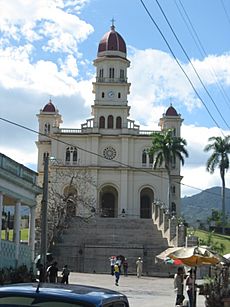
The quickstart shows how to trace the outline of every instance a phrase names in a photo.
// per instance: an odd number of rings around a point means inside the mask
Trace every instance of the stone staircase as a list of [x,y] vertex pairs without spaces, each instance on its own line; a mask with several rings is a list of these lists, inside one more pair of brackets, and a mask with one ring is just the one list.
[[168,247],[167,239],[163,238],[160,230],[158,230],[152,219],[137,219],[115,218],[101,218],[97,217],[84,221],[76,217],[71,220],[70,226],[62,235],[57,243],[52,247],[51,251],[58,263],[60,269],[65,263],[70,267],[72,271],[95,273],[106,273],[110,272],[110,266],[109,257],[113,255],[117,256],[122,255],[128,259],[129,267],[129,273],[136,273],[136,261],[139,256],[143,259],[143,272],[147,275],[161,275],[164,271],[168,276],[168,268],[164,265],[155,264],[155,256],[164,250]]

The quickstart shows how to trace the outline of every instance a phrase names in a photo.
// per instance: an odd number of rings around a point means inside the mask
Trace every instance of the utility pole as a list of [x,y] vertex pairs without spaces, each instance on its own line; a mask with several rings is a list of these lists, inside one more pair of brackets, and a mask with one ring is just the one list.
[[41,203],[41,251],[40,253],[41,257],[40,262],[42,266],[40,272],[41,276],[40,281],[46,282],[46,272],[47,252],[47,217],[48,197],[48,174],[49,158],[49,154],[45,152],[44,157],[44,165],[43,186],[43,197]]

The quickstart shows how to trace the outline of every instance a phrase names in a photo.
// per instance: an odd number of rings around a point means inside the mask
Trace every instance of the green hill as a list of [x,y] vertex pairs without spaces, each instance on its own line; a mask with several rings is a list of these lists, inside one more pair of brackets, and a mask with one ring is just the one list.
[[[181,199],[181,213],[184,218],[189,225],[194,227],[198,224],[198,220],[201,222],[206,223],[208,218],[211,214],[213,209],[221,211],[221,187],[215,187],[208,189],[189,197],[185,197]],[[230,189],[226,189],[226,212],[230,217]]]

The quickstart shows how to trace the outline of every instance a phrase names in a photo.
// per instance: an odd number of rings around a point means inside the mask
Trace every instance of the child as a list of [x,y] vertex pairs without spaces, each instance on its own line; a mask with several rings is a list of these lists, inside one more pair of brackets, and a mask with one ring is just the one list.
[[115,281],[115,285],[118,286],[119,286],[118,281],[119,283],[120,273],[119,264],[116,260],[116,262],[114,266]]
[[63,275],[61,282],[61,283],[65,283],[68,284],[69,282],[69,276],[70,272],[67,265],[65,265],[62,272],[62,277]]

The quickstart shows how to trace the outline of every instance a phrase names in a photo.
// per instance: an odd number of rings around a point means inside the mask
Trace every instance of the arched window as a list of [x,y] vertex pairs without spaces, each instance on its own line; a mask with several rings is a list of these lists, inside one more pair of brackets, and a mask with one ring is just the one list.
[[173,214],[177,213],[176,212],[176,203],[174,202],[171,203],[171,208],[170,212]]
[[116,119],[116,127],[117,129],[121,129],[121,128],[122,124],[121,126],[122,121],[120,116],[119,115]]
[[70,149],[69,147],[66,149],[66,153],[65,160],[68,164],[70,161]]
[[78,154],[77,151],[76,146],[73,151],[73,162],[76,163],[77,161]]
[[147,162],[147,155],[146,150],[143,150],[142,155],[142,164],[146,164]]
[[120,69],[120,78],[123,83],[125,77],[125,73],[124,69]]
[[103,78],[104,77],[104,73],[103,69],[100,69],[99,72],[99,78]]
[[43,155],[43,162],[45,160],[46,156],[49,157],[49,153],[48,152],[44,152]]
[[66,164],[76,164],[76,163],[78,159],[78,155],[77,148],[75,147],[67,147],[66,150],[65,160]]
[[121,98],[121,93],[119,92],[118,94],[118,98]]
[[175,185],[172,185],[171,187],[171,191],[174,195],[176,193],[176,189]]
[[99,128],[105,128],[105,120],[104,116],[101,116],[99,120]]
[[49,134],[50,132],[50,123],[45,123],[44,128],[44,132],[45,134]]
[[114,79],[114,72],[115,72],[114,68],[110,68],[109,71],[109,77],[110,79]]
[[102,98],[104,98],[105,94],[106,93],[102,92]]
[[149,163],[152,164],[153,164],[153,154],[149,154]]
[[108,117],[108,127],[109,129],[113,129],[113,117],[114,116],[110,115]]

